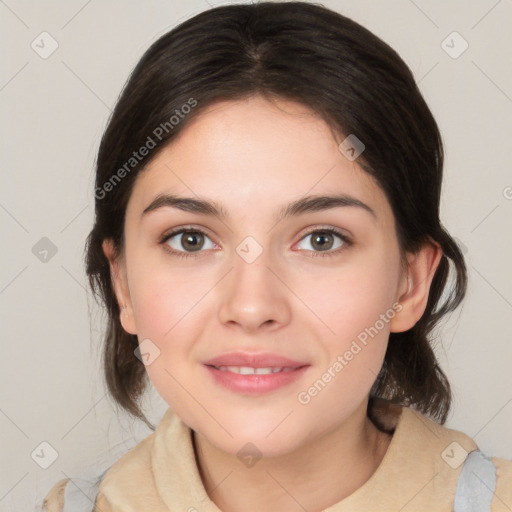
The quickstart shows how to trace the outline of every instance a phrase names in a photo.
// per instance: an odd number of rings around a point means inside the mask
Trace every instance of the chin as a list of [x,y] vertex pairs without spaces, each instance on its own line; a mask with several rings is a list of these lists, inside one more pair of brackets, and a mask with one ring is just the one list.
[[246,455],[257,457],[278,457],[292,452],[300,447],[301,443],[300,434],[304,432],[304,426],[297,429],[290,424],[285,425],[291,417],[279,425],[283,418],[278,421],[255,421],[253,417],[249,422],[240,418],[222,423],[233,437],[229,436],[224,430],[216,426],[207,430],[203,428],[194,429],[220,450],[242,459]]

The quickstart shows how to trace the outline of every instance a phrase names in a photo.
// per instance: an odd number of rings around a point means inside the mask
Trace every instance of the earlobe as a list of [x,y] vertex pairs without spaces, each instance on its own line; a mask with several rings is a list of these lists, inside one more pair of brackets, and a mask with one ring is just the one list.
[[403,332],[410,329],[416,324],[423,314],[427,305],[431,284],[442,257],[442,251],[438,243],[432,241],[422,246],[420,250],[413,254],[407,254],[408,258],[407,268],[404,272],[398,292],[398,296],[397,300],[402,307],[392,320],[390,324],[391,332]]
[[108,239],[103,241],[102,247],[103,251],[109,262],[112,285],[116,296],[120,311],[119,319],[122,326],[125,331],[130,334],[137,334],[137,332],[128,285],[125,266],[121,258],[116,253],[112,240]]
[[137,334],[134,322],[133,314],[132,310],[128,308],[128,306],[124,305],[120,307],[120,322],[124,330],[130,334]]

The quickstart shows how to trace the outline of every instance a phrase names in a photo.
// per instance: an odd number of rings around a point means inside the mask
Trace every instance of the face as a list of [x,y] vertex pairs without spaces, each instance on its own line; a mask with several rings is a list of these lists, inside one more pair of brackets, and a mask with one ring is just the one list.
[[[139,174],[127,207],[124,251],[119,261],[116,290],[120,302],[128,307],[122,326],[138,337],[148,358],[147,373],[158,392],[183,421],[220,449],[234,455],[249,440],[267,456],[287,453],[342,425],[364,403],[382,365],[390,331],[400,316],[398,302],[408,286],[403,272],[392,210],[380,186],[337,148],[344,137],[334,137],[327,124],[301,104],[280,100],[274,104],[258,97],[245,100],[218,103],[199,116]],[[169,196],[212,202],[224,216],[194,210],[183,201],[180,209]],[[289,204],[318,196],[339,196],[342,201],[309,203],[317,208],[303,208],[280,215]],[[255,367],[287,368],[277,373],[244,375]]]

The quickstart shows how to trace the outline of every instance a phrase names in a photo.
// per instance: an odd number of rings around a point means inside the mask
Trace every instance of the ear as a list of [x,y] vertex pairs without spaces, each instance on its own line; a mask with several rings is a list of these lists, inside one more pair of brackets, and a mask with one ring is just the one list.
[[125,331],[130,334],[137,334],[137,332],[127,280],[126,266],[123,258],[119,257],[116,253],[113,241],[109,239],[105,239],[102,244],[102,248],[105,255],[109,261],[111,278],[114,290],[120,310],[120,322]]
[[407,266],[402,275],[399,286],[397,302],[403,307],[390,322],[390,328],[391,332],[403,332],[408,330],[416,324],[425,311],[432,281],[441,260],[442,252],[440,245],[432,241],[423,245],[419,251],[407,254]]

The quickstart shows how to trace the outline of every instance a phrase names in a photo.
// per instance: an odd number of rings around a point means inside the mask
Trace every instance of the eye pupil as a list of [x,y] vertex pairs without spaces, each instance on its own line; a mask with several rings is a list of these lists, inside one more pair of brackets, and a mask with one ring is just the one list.
[[[319,240],[320,240],[318,249],[319,248],[322,250],[328,250],[332,245],[332,236],[330,233],[326,233],[322,232],[322,233],[314,235],[312,238],[312,242],[313,246],[317,246]],[[326,245],[325,241],[327,237],[327,243]],[[330,238],[331,240],[328,239]]]
[[202,243],[193,243],[195,242],[193,241],[198,239],[202,242],[203,241],[203,237],[200,233],[194,232],[188,232],[182,239],[182,245],[184,249],[195,251],[201,248],[202,247]]

